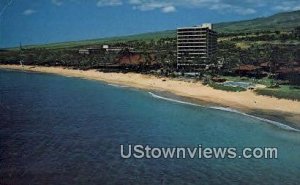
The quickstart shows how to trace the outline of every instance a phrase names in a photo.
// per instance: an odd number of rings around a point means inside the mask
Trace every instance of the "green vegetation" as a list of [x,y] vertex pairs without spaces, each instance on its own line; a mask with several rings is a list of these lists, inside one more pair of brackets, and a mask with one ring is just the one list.
[[225,86],[221,84],[215,83],[210,83],[209,86],[215,89],[227,91],[238,92],[245,91],[247,90],[241,87]]
[[[244,36],[251,37],[250,39],[255,39],[258,43],[259,42],[266,40],[274,42],[272,36],[267,36],[276,32],[290,32],[298,26],[297,23],[300,22],[300,11],[287,12],[276,14],[272,16],[268,17],[259,18],[251,20],[232,22],[220,23],[214,24],[214,28],[219,34],[220,40],[224,40],[221,38],[225,38],[236,39],[240,36]],[[58,49],[65,48],[80,47],[99,44],[110,43],[124,42],[137,40],[144,41],[149,41],[153,40],[156,41],[162,38],[176,38],[176,30],[168,30],[166,31],[162,31],[146,33],[126,36],[115,37],[96,39],[77,41],[37,45],[26,46],[26,48],[39,48]],[[249,47],[249,42],[247,42],[248,39],[244,39],[239,45],[244,48]],[[17,49],[16,47],[11,49]]]
[[[124,49],[117,52],[109,52],[102,48],[102,44],[95,45],[95,44],[87,46],[90,47],[98,48],[96,53],[86,54],[80,54],[79,51],[80,47],[73,48],[67,47],[51,49],[47,48],[24,48],[16,50],[5,50],[0,52],[0,63],[5,64],[20,64],[20,60],[25,65],[59,66],[65,66],[67,67],[85,70],[90,69],[99,69],[114,68],[113,71],[122,70],[127,71],[144,72],[149,71],[154,68],[164,67],[165,69],[172,68],[176,65],[176,53],[172,52],[176,49],[176,40],[167,38],[163,39],[160,39],[156,41],[152,40],[146,41],[142,40],[138,40],[123,42],[110,43],[110,46],[119,47]],[[128,47],[134,47],[135,53],[129,51]]]
[[256,89],[255,92],[260,95],[273,96],[271,97],[282,98],[287,99],[296,100],[300,101],[300,87],[296,88],[289,86],[282,86],[279,88],[272,88]]
[[[291,12],[278,14],[270,17],[238,22],[216,24],[215,27],[219,33],[218,52],[207,61],[197,57],[193,62],[201,65],[187,69],[181,69],[177,68],[176,43],[176,31],[172,30],[160,32],[155,32],[121,37],[117,37],[71,42],[58,43],[33,46],[28,46],[6,50],[0,50],[0,64],[20,64],[21,61],[24,65],[59,66],[82,70],[95,69],[110,72],[124,72],[151,73],[155,75],[179,77],[189,72],[198,74],[204,84],[208,84],[215,89],[237,92],[246,90],[241,87],[235,87],[225,86],[215,82],[221,82],[224,80],[239,82],[251,82],[257,84],[262,84],[269,88],[255,90],[257,94],[299,100],[300,90],[295,88],[288,88],[294,86],[299,88],[300,82],[300,26],[295,21],[300,19],[300,11]],[[124,48],[116,52],[109,52],[102,48],[102,44],[107,44],[113,47]],[[85,49],[88,48],[93,48],[98,51],[87,54],[79,54],[79,49]],[[133,52],[128,48],[134,48]]]
[[[96,39],[77,41],[63,42],[59,43],[55,43],[39,45],[28,45],[24,47],[27,49],[37,48],[52,49],[60,49],[73,48],[77,48],[103,44],[113,44],[131,41],[144,41],[146,42],[157,41],[161,39],[168,38],[176,38],[176,32],[173,30],[169,30],[165,31],[157,32],[152,32],[140,34],[125,36]],[[20,48],[16,47],[18,48],[11,48],[14,50]]]
[[215,29],[219,32],[225,33],[250,32],[274,31],[282,31],[291,30],[295,28],[300,21],[300,12],[298,9],[298,11],[279,13],[272,16],[259,18],[251,20],[232,22],[216,24]]
[[222,78],[224,78],[229,81],[240,82],[249,82],[251,83],[264,85],[268,87],[271,86],[272,82],[273,80],[274,82],[274,80],[267,77],[261,78],[260,79],[247,77],[245,76],[241,77],[237,76],[222,76]]

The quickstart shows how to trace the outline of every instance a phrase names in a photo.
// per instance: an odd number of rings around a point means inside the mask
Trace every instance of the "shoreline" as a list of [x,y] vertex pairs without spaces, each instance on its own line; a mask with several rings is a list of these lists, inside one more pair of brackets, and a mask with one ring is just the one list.
[[201,83],[187,82],[165,77],[163,78],[156,77],[152,75],[147,75],[135,73],[105,73],[94,70],[90,70],[84,71],[80,70],[68,69],[65,67],[53,67],[31,66],[9,65],[0,65],[0,69],[24,71],[46,73],[61,75],[71,77],[77,77],[91,80],[95,80],[113,84],[116,84],[140,89],[172,94],[183,99],[201,104],[213,106],[218,106],[239,111],[250,115],[257,116],[274,121],[284,122],[289,126],[296,129],[300,129],[300,102],[291,100],[279,99],[272,97],[257,95],[253,92],[249,90],[242,92],[230,92],[214,89],[210,87],[202,85]]

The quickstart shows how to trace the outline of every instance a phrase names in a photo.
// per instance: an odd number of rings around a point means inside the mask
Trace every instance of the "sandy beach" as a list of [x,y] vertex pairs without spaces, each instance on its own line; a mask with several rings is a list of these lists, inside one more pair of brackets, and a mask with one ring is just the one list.
[[260,115],[271,119],[280,116],[282,120],[286,120],[288,122],[294,127],[300,128],[300,102],[296,101],[281,99],[265,96],[257,95],[250,90],[242,92],[229,92],[220,90],[216,90],[210,87],[205,86],[200,83],[187,82],[175,79],[167,78],[160,78],[153,76],[134,73],[129,73],[125,74],[121,73],[105,73],[94,70],[83,71],[79,70],[68,69],[61,67],[19,66],[21,65],[0,65],[0,69],[18,70],[22,70],[34,72],[39,72],[56,74],[73,77],[78,77],[88,79],[103,81],[108,83],[112,83],[124,85],[131,87],[144,89],[152,91],[165,91],[180,96],[209,103],[215,104],[249,113],[255,113],[259,112]]

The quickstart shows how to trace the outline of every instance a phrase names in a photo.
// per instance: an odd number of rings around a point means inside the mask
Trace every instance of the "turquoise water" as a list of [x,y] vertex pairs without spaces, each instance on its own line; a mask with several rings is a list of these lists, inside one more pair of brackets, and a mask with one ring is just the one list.
[[[300,184],[300,133],[290,131],[261,120],[235,113],[168,101],[154,97],[147,92],[128,88],[113,86],[94,81],[44,74],[4,71],[0,71],[0,174],[1,184],[150,184],[277,184]],[[278,159],[129,159],[121,159],[120,154],[120,144],[147,144],[155,147],[196,146],[200,144],[207,147],[278,147]]]

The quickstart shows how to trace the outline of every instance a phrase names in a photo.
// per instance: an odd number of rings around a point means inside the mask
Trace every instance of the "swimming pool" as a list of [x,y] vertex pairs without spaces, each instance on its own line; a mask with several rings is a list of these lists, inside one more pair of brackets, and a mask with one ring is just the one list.
[[240,87],[246,89],[248,89],[250,87],[254,87],[254,84],[250,82],[239,82],[229,81],[227,82],[221,83],[225,86]]

